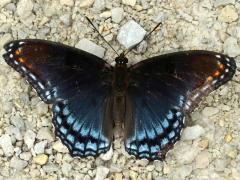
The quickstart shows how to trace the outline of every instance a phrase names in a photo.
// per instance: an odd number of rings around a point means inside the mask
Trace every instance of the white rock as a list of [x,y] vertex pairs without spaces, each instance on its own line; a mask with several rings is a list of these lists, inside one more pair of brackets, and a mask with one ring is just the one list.
[[32,155],[30,152],[24,152],[19,155],[19,156],[22,160],[29,161],[31,159]]
[[123,8],[119,7],[115,8],[114,8],[111,10],[112,14],[112,21],[116,23],[117,23],[121,22],[124,16],[124,12]]
[[65,176],[68,176],[70,171],[72,170],[72,165],[68,163],[63,163],[62,166],[62,171]]
[[71,15],[69,14],[65,14],[59,17],[59,18],[61,21],[62,22],[67,26],[70,26],[72,22]]
[[14,115],[16,116],[13,116],[10,118],[11,124],[18,128],[18,129],[23,130],[25,129],[25,124],[23,120],[19,115]]
[[107,18],[111,17],[112,13],[111,11],[106,11],[100,14],[101,19],[102,18]]
[[98,166],[100,167],[97,167],[96,173],[95,180],[104,180],[107,176],[109,172],[109,169],[103,166]]
[[0,37],[0,46],[3,47],[3,45],[11,40],[12,40],[12,35],[8,33],[4,34],[4,35]]
[[223,172],[225,169],[227,164],[226,159],[216,159],[214,163],[215,167],[215,171],[219,172]]
[[107,153],[103,154],[100,155],[100,158],[105,161],[107,161],[111,159],[113,155],[113,151],[112,146],[109,151]]
[[37,135],[37,139],[42,140],[46,140],[50,141],[50,142],[54,140],[54,137],[51,131],[47,127],[43,127],[38,131]]
[[205,131],[201,126],[197,125],[194,126],[185,128],[183,131],[182,138],[184,140],[193,140],[198,138],[205,133]]
[[48,164],[46,165],[45,165],[41,168],[47,173],[54,172],[55,171],[59,171],[59,168],[54,164]]
[[106,4],[105,0],[95,0],[94,5],[93,3],[93,8],[98,11],[101,11],[105,9],[106,5]]
[[209,152],[205,151],[204,151],[199,154],[198,155],[196,158],[196,168],[200,169],[207,168],[208,164],[209,165],[211,157],[211,154]]
[[11,167],[19,171],[25,168],[28,164],[27,162],[18,158],[14,156],[13,157],[10,161],[10,167]]
[[136,4],[136,0],[122,0],[122,3],[126,5],[134,6]]
[[182,180],[187,178],[186,177],[190,175],[192,171],[192,169],[193,169],[191,165],[186,165],[188,166],[182,166],[178,168],[174,171],[173,172],[170,176],[171,178],[169,179],[178,179]]
[[232,5],[228,5],[226,6],[221,10],[219,15],[218,18],[220,21],[230,23],[236,21],[238,18],[238,14],[236,8]]
[[202,112],[203,115],[207,117],[209,117],[213,116],[219,112],[219,109],[214,107],[205,107]]
[[11,141],[11,137],[7,134],[5,134],[1,136],[0,139],[0,146],[1,146],[3,151],[5,155],[6,156],[8,157],[13,155],[14,153],[14,148]]
[[127,48],[129,48],[140,42],[144,37],[146,35],[146,31],[138,24],[135,21],[131,20],[129,21],[121,27],[120,31],[117,37],[117,39],[121,44]]
[[95,55],[101,58],[105,57],[104,56],[105,50],[103,47],[97,45],[91,41],[90,41],[87,39],[84,38],[80,40],[76,45],[76,47],[90,53]]
[[29,149],[32,148],[35,141],[36,135],[32,130],[27,130],[24,136],[24,141],[27,146]]
[[48,111],[48,105],[46,104],[42,101],[40,101],[36,106],[37,113],[41,116],[46,114]]
[[0,3],[0,8],[4,7],[5,5],[11,2],[11,0],[1,0]]
[[10,125],[10,126],[6,128],[7,135],[8,134],[12,135],[18,140],[22,140],[23,138],[22,134],[20,130],[21,129],[19,129],[16,127],[12,125]]
[[36,143],[34,147],[34,152],[37,154],[43,154],[46,146],[47,144],[47,140],[43,140],[43,141]]
[[86,8],[92,6],[95,0],[84,0],[80,2],[79,7],[82,8]]
[[233,4],[234,5],[235,4],[235,0],[215,0],[214,3],[214,5],[215,7],[227,5],[229,4]]
[[60,0],[60,3],[61,5],[72,6],[74,5],[74,1],[72,0]]
[[65,146],[59,141],[55,141],[57,142],[54,142],[52,146],[54,150],[58,151],[56,152],[64,153],[68,153],[69,152],[66,146]]
[[181,145],[180,143],[178,147],[177,145],[174,152],[177,162],[182,165],[183,164],[188,164],[192,163],[195,158],[198,154],[200,150],[199,148],[194,146],[183,143],[181,143]]
[[159,23],[165,21],[167,19],[167,15],[163,12],[159,12],[158,14],[153,17],[153,21],[156,23]]
[[237,39],[233,37],[230,37],[226,39],[223,46],[224,52],[226,54],[232,57],[235,57],[240,55],[240,46],[238,44]]
[[29,17],[32,13],[33,6],[33,2],[30,0],[20,0],[17,5],[17,13],[20,17],[21,19],[25,19]]

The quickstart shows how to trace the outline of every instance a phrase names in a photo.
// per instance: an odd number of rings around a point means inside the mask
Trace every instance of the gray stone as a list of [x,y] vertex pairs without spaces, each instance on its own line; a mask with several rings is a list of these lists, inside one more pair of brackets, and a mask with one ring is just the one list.
[[43,140],[43,141],[36,143],[34,147],[34,152],[37,154],[43,154],[46,146],[47,144],[47,140]]
[[214,162],[215,167],[215,171],[219,172],[223,172],[225,170],[227,163],[225,159],[216,159]]
[[224,52],[226,54],[232,57],[235,57],[240,55],[240,45],[239,47],[237,39],[233,37],[230,37],[226,39],[223,46]]
[[97,167],[97,169],[95,179],[96,180],[104,180],[107,176],[109,172],[109,169],[108,168],[103,166],[101,166]]
[[48,111],[48,105],[46,104],[42,101],[40,101],[36,106],[37,113],[41,116],[43,115],[47,115],[46,114]]
[[209,152],[205,151],[204,151],[200,153],[199,153],[197,157],[196,158],[196,168],[200,169],[207,168],[210,162],[211,158],[211,154]]
[[14,148],[11,141],[11,137],[7,134],[5,134],[1,136],[0,139],[0,146],[1,146],[3,151],[5,155],[6,156],[8,157],[13,155],[14,153]]
[[62,171],[65,176],[68,176],[70,171],[72,170],[72,165],[68,163],[63,163],[62,166]]
[[159,23],[164,21],[168,18],[167,17],[166,13],[162,12],[160,12],[153,17],[153,21],[156,23]]
[[93,8],[98,11],[101,11],[105,9],[106,5],[106,4],[105,0],[95,0],[94,5],[93,3]]
[[23,136],[21,132],[18,128],[11,125],[7,127],[6,130],[7,133],[14,136],[17,140],[22,140],[23,138]]
[[16,10],[17,9],[15,4],[14,3],[10,3],[6,5],[5,8],[6,9],[10,11],[15,12]]
[[91,41],[87,39],[84,38],[80,40],[76,45],[76,47],[90,53],[95,55],[101,58],[103,58],[105,53],[105,49],[102,47],[97,45]]
[[124,47],[129,48],[135,45],[141,41],[145,36],[146,35],[146,31],[138,24],[135,21],[131,20],[122,26],[118,34],[117,39]]
[[29,161],[31,159],[32,155],[30,152],[24,152],[19,155],[19,156],[22,160]]
[[1,0],[0,3],[0,8],[4,7],[5,5],[11,2],[11,0]]
[[63,14],[65,15],[61,15],[59,18],[61,21],[62,22],[65,24],[63,25],[70,26],[72,22],[71,15],[72,14]]
[[123,8],[119,7],[115,8],[114,8],[110,11],[112,12],[111,17],[112,15],[112,21],[116,23],[120,23],[122,20],[124,16],[124,12]]
[[58,151],[56,152],[64,153],[68,153],[69,152],[66,146],[65,146],[59,141],[55,141],[57,142],[54,142],[52,146],[54,150]]
[[72,6],[74,5],[74,0],[60,0],[60,3],[61,5]]
[[37,135],[37,139],[42,140],[49,140],[47,141],[52,142],[54,139],[53,133],[46,127],[42,127],[38,132]]
[[29,149],[32,148],[35,141],[36,135],[32,130],[27,130],[24,136],[24,141],[27,146]]
[[214,1],[214,5],[215,7],[224,6],[229,4],[233,4],[234,5],[235,4],[235,0],[216,0]]
[[219,112],[219,109],[214,107],[205,107],[202,112],[203,115],[207,117],[209,117],[213,116]]
[[181,138],[184,140],[193,140],[198,138],[205,133],[205,131],[201,126],[197,125],[194,126],[185,128],[183,131],[183,133]]
[[11,123],[12,124],[16,127],[22,131],[26,130],[25,129],[25,125],[23,120],[21,116],[17,114],[13,116],[12,115],[10,119]]
[[33,6],[33,2],[30,0],[20,0],[17,5],[17,13],[20,17],[21,19],[25,19],[29,17],[32,13]]
[[23,170],[28,164],[27,162],[18,158],[14,156],[13,157],[10,161],[10,167],[15,169],[19,171]]
[[58,169],[57,165],[53,164],[49,164],[45,165],[41,168],[47,173],[59,171],[59,167]]
[[113,148],[111,147],[109,151],[107,153],[103,154],[100,155],[100,158],[105,161],[107,161],[111,159],[113,155]]

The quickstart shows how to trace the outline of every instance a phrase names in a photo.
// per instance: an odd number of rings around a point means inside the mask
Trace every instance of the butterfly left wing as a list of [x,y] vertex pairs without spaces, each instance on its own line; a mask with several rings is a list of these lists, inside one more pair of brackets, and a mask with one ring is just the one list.
[[43,101],[49,104],[53,104],[53,120],[56,134],[68,148],[70,152],[73,156],[79,156],[83,157],[90,156],[96,156],[107,151],[110,147],[112,138],[112,121],[109,115],[111,98],[111,71],[111,66],[100,58],[84,51],[61,44],[42,40],[20,40],[7,43],[4,47],[7,52],[3,56],[6,62],[23,76],[34,88]]
[[130,73],[129,87],[127,91],[127,113],[125,123],[125,145],[127,152],[139,158],[145,158],[151,160],[159,159],[163,160],[168,150],[172,148],[175,142],[180,138],[180,134],[184,124],[184,118],[185,114],[191,112],[201,100],[203,96],[208,94],[232,78],[235,72],[236,66],[235,61],[229,57],[218,53],[206,51],[186,51],[158,56],[141,62],[134,65],[129,69]]

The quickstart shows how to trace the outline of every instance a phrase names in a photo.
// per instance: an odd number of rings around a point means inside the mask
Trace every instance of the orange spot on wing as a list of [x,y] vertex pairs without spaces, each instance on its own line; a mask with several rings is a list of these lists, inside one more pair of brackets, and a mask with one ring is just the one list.
[[207,79],[207,81],[212,81],[213,79],[212,75],[211,77],[210,75]]
[[20,51],[18,50],[16,50],[15,53],[16,55],[20,55]]
[[19,62],[24,63],[25,61],[25,59],[21,57],[19,57],[18,60]]
[[224,65],[222,64],[217,65],[219,66],[219,69],[223,70],[224,69]]
[[220,72],[219,71],[215,71],[213,75],[214,77],[218,77],[220,74]]

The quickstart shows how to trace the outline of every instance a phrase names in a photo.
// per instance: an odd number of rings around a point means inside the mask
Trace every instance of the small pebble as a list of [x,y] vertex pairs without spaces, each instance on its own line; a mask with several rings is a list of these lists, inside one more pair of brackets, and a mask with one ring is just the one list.
[[48,156],[44,154],[40,154],[38,155],[34,157],[33,156],[33,160],[36,164],[41,165],[45,165],[48,161]]
[[37,111],[40,116],[45,115],[46,115],[46,114],[48,111],[48,105],[46,104],[42,101],[40,101],[36,106]]
[[124,176],[120,173],[116,173],[114,176],[114,180],[122,180],[123,179],[122,176]]
[[205,131],[201,126],[197,125],[194,126],[185,128],[183,131],[183,133],[181,138],[184,140],[193,140],[198,138],[205,133]]
[[28,148],[28,149],[32,148],[35,141],[36,135],[32,130],[27,130],[24,136],[24,141]]
[[119,7],[115,8],[114,7],[111,11],[112,21],[116,23],[120,23],[122,20],[124,16],[124,12],[123,8]]
[[229,133],[230,134],[226,134],[224,138],[224,139],[226,143],[230,143],[231,142],[233,138],[231,134]]
[[226,39],[223,45],[224,51],[224,53],[232,57],[235,57],[240,55],[240,45],[239,47],[237,39],[233,37],[230,37]]
[[105,49],[102,47],[97,45],[91,41],[87,39],[84,38],[80,40],[76,45],[76,47],[90,53],[95,55],[101,58],[103,58],[105,53]]
[[198,155],[196,158],[196,168],[201,169],[205,168],[209,165],[211,157],[210,159],[210,155],[211,156],[209,152],[205,151],[204,151],[199,154]]
[[43,166],[42,169],[47,173],[49,173],[59,171],[59,168],[54,164],[47,164]]
[[238,19],[238,15],[237,11],[234,6],[230,5],[225,6],[222,10],[221,10],[219,15],[218,18],[220,21],[230,23],[237,20]]
[[29,161],[31,159],[32,155],[30,152],[22,152],[19,156],[22,160]]
[[136,4],[136,0],[122,0],[122,3],[126,5],[134,6]]
[[235,4],[235,0],[215,0],[214,2],[214,6],[217,7],[226,5],[231,4],[235,5],[233,4]]
[[113,148],[111,147],[109,151],[104,154],[101,154],[100,157],[102,160],[107,161],[111,159],[113,155]]
[[79,7],[82,8],[87,8],[92,6],[94,2],[94,0],[84,0],[80,2]]
[[0,3],[0,8],[4,7],[5,5],[11,2],[11,0],[1,0]]
[[101,11],[105,9],[106,5],[106,4],[105,0],[95,0],[94,5],[93,3],[93,8],[98,11]]
[[20,159],[15,156],[13,156],[13,157],[10,161],[10,167],[15,169],[19,171],[23,170],[28,164],[26,161]]
[[50,131],[51,130],[46,127],[43,127],[38,131],[37,136],[36,138],[40,140],[47,140],[51,142],[55,139],[54,138],[53,133]]
[[32,13],[33,8],[33,4],[32,0],[20,0],[17,4],[17,13],[20,17],[23,20],[29,17]]
[[129,48],[135,45],[141,41],[145,36],[146,35],[146,31],[138,24],[135,21],[131,20],[127,22],[127,23],[122,26],[118,34],[117,39],[125,48]]
[[213,116],[219,112],[219,109],[214,107],[205,107],[202,112],[203,115],[207,117],[209,117]]
[[72,165],[68,163],[63,163],[62,166],[62,171],[65,176],[68,176],[72,169]]
[[103,166],[98,166],[100,167],[97,167],[95,180],[104,180],[107,176],[109,172],[109,169],[108,168]]
[[34,148],[34,152],[37,154],[43,154],[46,146],[47,144],[47,140],[42,140],[44,141],[41,141],[35,144]]
[[60,3],[61,5],[72,6],[74,5],[74,0],[60,0]]
[[198,146],[204,149],[208,148],[209,144],[209,140],[207,139],[202,139],[204,140],[200,140],[198,144]]
[[111,11],[106,11],[100,14],[101,19],[102,18],[107,18],[111,17],[112,13]]
[[54,150],[58,151],[56,152],[64,153],[68,153],[69,152],[66,146],[65,146],[60,142],[62,141],[57,141],[55,142],[54,142],[52,146]]
[[1,146],[3,151],[5,155],[6,156],[8,157],[13,155],[14,153],[14,148],[12,144],[11,137],[7,134],[5,134],[1,136],[0,139],[0,146]]

